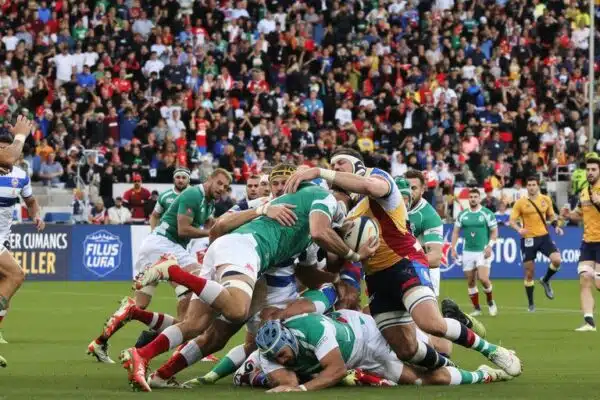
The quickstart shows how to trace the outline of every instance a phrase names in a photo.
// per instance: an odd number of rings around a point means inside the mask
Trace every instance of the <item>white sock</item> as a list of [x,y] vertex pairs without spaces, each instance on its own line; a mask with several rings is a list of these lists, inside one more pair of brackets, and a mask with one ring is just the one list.
[[155,331],[159,333],[163,332],[165,329],[173,325],[175,320],[175,318],[167,314],[161,314],[163,315],[163,319],[160,325],[158,327],[157,325],[159,321],[160,315],[159,313],[154,313],[153,318],[151,322],[148,326],[150,329]]
[[179,328],[175,325],[173,325],[165,329],[162,333],[164,335],[169,339],[169,350],[173,349],[180,345],[183,341],[183,334]]
[[186,360],[188,366],[192,365],[202,358],[202,352],[201,350],[195,341],[189,341],[180,351],[180,353]]
[[485,293],[491,293],[492,291],[492,285],[490,284],[491,285],[487,288],[484,287],[483,290]]
[[414,363],[418,363],[424,360],[426,356],[427,352],[427,348],[425,344],[423,342],[419,341],[418,342],[418,346],[417,351],[409,361],[409,362]]
[[476,287],[472,287],[474,288],[469,287],[468,289],[468,293],[469,295],[473,295],[478,293],[478,288]]
[[461,331],[461,323],[453,319],[447,318],[445,318],[445,319],[447,326],[446,333],[444,337],[452,341],[456,340],[460,337]]
[[449,385],[460,385],[462,381],[462,376],[460,372],[457,368],[453,367],[443,367],[449,372],[450,376],[450,381]]
[[236,346],[229,351],[225,357],[229,358],[236,367],[240,367],[246,359],[247,357],[245,350],[245,346],[243,344]]

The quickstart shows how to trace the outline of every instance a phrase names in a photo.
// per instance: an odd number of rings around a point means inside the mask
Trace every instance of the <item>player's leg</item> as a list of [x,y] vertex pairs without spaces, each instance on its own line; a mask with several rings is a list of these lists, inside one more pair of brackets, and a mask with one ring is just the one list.
[[550,280],[554,275],[560,269],[561,261],[561,256],[559,251],[549,235],[548,235],[542,240],[544,241],[540,249],[542,253],[550,258],[550,263],[546,272],[544,276],[540,279],[540,283],[544,289],[546,297],[551,300],[554,299],[554,293],[550,283]]
[[583,247],[587,244],[583,245],[578,270],[580,285],[580,300],[581,308],[584,318],[584,324],[575,330],[578,331],[596,331],[596,326],[593,313],[594,313],[595,303],[593,291],[595,285],[596,269],[596,264],[594,259],[589,260],[586,258],[593,258],[591,257],[586,257],[586,249]]
[[484,365],[480,366],[476,371],[470,371],[448,366],[432,371],[425,371],[419,370],[409,365],[404,365],[401,371],[401,375],[398,380],[399,384],[434,385],[461,385],[483,383],[489,383],[499,381],[506,381],[513,378],[504,371],[499,369],[493,369]]
[[473,306],[473,311],[470,315],[477,316],[481,314],[481,310],[479,300],[479,294],[477,286],[476,277],[476,253],[464,251],[463,254],[463,272],[467,281],[467,284],[469,297]]
[[176,348],[185,341],[193,338],[200,334],[210,325],[214,318],[213,310],[205,303],[193,298],[187,311],[185,320],[175,325],[169,326],[150,343],[138,349],[132,348],[123,351],[120,357],[123,367],[129,371],[129,380],[134,389],[145,391],[152,391],[146,380],[146,371],[150,360],[163,353]]
[[230,338],[238,332],[242,325],[230,323],[217,318],[201,335],[186,343],[180,350],[175,352],[161,367],[151,374],[148,380],[148,384],[153,388],[172,388],[189,387],[194,386],[187,382],[182,385],[175,380],[175,375],[184,369],[194,364],[202,359],[204,355],[211,354],[220,350],[226,345]]
[[534,272],[535,266],[534,261],[537,255],[539,238],[521,238],[521,248],[524,270],[524,285],[528,303],[528,309],[531,313],[535,311],[534,296]]
[[483,253],[482,255],[481,253],[476,270],[477,272],[477,277],[482,286],[484,292],[486,296],[486,299],[490,315],[492,316],[496,316],[498,311],[496,304],[493,298],[493,290],[492,283],[490,279],[491,259],[486,259]]
[[436,298],[440,296],[441,276],[441,271],[439,267],[437,268],[430,268],[430,276],[432,284],[432,287]]
[[502,347],[490,343],[456,320],[442,317],[432,291],[428,285],[427,268],[417,263],[410,263],[403,269],[398,272],[406,276],[401,280],[408,282],[408,275],[412,277],[412,284],[406,285],[406,290],[403,295],[403,303],[417,326],[425,332],[434,336],[443,337],[461,346],[477,351],[511,375],[516,376],[521,373],[521,362],[513,353]]
[[[25,278],[25,275],[17,261],[13,257],[6,247],[0,244],[0,324],[5,317],[6,317],[8,310],[10,300],[23,283]],[[0,343],[7,343],[4,339],[0,331]]]

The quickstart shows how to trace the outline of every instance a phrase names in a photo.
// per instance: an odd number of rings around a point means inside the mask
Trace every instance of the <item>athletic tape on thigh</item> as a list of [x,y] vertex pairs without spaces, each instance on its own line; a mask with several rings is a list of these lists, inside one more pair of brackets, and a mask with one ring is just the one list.
[[156,290],[156,286],[152,285],[148,285],[150,286],[145,286],[141,288],[138,292],[143,293],[151,297],[154,296]]
[[399,325],[409,324],[413,322],[411,315],[405,311],[392,311],[378,314],[373,317],[375,321],[379,330],[382,331],[387,328]]
[[236,288],[243,291],[244,292],[251,298],[252,298],[254,289],[252,285],[246,282],[238,280],[229,280],[222,283],[222,286],[227,289],[232,288]]
[[588,263],[580,263],[577,268],[577,273],[580,274],[585,273],[590,274],[594,274],[595,272],[595,270],[594,266],[593,266]]
[[226,267],[221,274],[219,279],[221,280],[227,276],[238,275],[240,274],[246,276],[250,278],[254,281],[256,280],[254,276],[252,276],[248,275],[246,267],[239,266],[235,265],[231,265],[227,267]]
[[404,296],[403,301],[405,306],[409,313],[412,313],[414,307],[421,303],[425,301],[431,300],[435,301],[435,295],[431,288],[424,286],[420,286],[413,291],[409,294]]

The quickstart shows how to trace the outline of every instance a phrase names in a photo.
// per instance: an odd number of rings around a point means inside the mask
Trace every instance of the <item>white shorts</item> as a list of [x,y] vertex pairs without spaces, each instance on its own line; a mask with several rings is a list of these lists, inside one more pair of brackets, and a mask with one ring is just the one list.
[[462,258],[462,267],[464,272],[471,271],[475,269],[480,267],[491,268],[492,257],[486,258],[483,251],[479,252],[463,251]]
[[140,248],[138,260],[135,265],[135,273],[137,274],[158,261],[162,255],[169,253],[172,254],[177,258],[178,264],[182,267],[186,267],[193,264],[197,264],[196,258],[180,245],[172,242],[168,239],[166,237],[151,233],[144,239]]
[[441,273],[440,268],[429,268],[429,273],[433,289],[434,292],[436,297],[439,297],[440,293],[441,275]]
[[199,265],[202,265],[204,257],[209,246],[209,237],[204,238],[192,239],[188,245],[187,249],[189,253],[196,258]]
[[212,243],[206,252],[200,276],[206,279],[220,281],[221,277],[216,274],[217,267],[224,265],[230,265],[231,270],[241,273],[251,278],[256,282],[260,268],[261,260],[256,248],[257,242],[251,234],[244,234],[234,233],[219,237]]
[[394,382],[398,382],[402,373],[404,365],[398,358],[385,339],[380,332],[374,319],[369,315],[351,310],[340,310],[339,312],[348,322],[356,336],[354,348],[350,357],[346,364],[347,369],[354,369],[359,368],[371,372]]

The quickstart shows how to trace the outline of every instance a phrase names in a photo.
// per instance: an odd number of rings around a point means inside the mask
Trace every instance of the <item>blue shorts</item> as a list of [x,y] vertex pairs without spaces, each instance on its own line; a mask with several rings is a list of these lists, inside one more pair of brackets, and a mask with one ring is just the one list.
[[553,253],[558,251],[558,250],[555,244],[552,240],[549,234],[545,235],[532,238],[521,238],[521,250],[523,262],[533,261],[537,258],[537,253],[540,252],[545,256],[548,257]]
[[597,264],[600,264],[600,242],[594,242],[590,243],[582,242],[580,250],[580,255],[579,262],[589,261],[593,261]]
[[369,298],[370,313],[374,316],[384,313],[398,311],[407,312],[403,299],[406,292],[418,286],[426,286],[433,289],[428,267],[417,262],[414,262],[407,259],[402,259],[393,266],[366,276],[366,281]]

